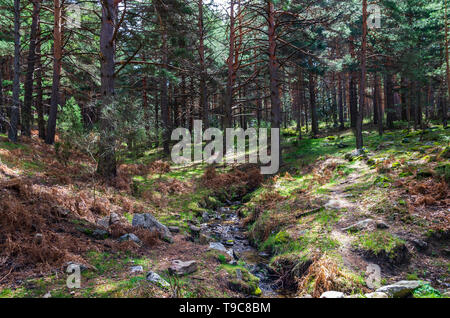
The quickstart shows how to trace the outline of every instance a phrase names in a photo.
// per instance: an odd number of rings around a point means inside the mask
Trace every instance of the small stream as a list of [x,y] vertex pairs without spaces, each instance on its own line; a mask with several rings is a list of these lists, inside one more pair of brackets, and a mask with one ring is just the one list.
[[[217,249],[225,247],[228,254],[233,257],[234,262],[241,261],[245,262],[245,266],[252,274],[260,279],[259,286],[262,292],[262,297],[282,297],[282,294],[277,289],[275,285],[276,278],[268,265],[270,260],[270,255],[258,252],[258,250],[250,245],[245,233],[245,229],[241,227],[239,218],[236,211],[230,207],[222,207],[213,214],[209,214],[209,218],[204,215],[201,227],[202,233],[218,240],[212,243]],[[241,204],[240,202],[234,202],[232,206],[235,208]]]

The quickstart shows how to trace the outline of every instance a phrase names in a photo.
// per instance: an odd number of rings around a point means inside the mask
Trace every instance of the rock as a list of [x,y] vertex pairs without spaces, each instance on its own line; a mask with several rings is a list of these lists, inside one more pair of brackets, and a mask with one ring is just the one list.
[[371,293],[365,294],[365,297],[368,298],[389,298],[388,294],[387,294],[383,292],[375,292]]
[[342,229],[344,231],[356,232],[364,230],[368,228],[373,222],[373,220],[371,219],[365,219],[347,227]]
[[346,208],[342,201],[338,200],[336,200],[332,199],[326,203],[324,207],[327,209],[331,209],[338,210],[345,208]]
[[132,268],[131,266],[130,272],[133,273],[142,273],[143,271],[143,267],[141,266],[133,266]]
[[352,152],[345,154],[345,159],[349,161],[352,161],[359,157],[364,156],[362,157],[367,157],[366,151],[363,149],[357,149],[359,150],[355,150]]
[[194,236],[198,237],[200,233],[201,229],[198,227],[194,225],[190,225],[189,228],[193,236]]
[[443,297],[450,298],[450,291],[446,291],[446,292],[442,294]]
[[345,297],[344,293],[335,291],[326,291],[328,292],[324,292],[320,297],[321,298],[343,298]]
[[356,294],[351,294],[353,295],[344,296],[344,298],[355,299],[357,299],[361,297],[360,295]]
[[229,212],[231,210],[227,207],[220,207],[218,210],[219,213],[224,214]]
[[232,240],[226,240],[224,243],[224,245],[229,246],[233,246],[234,245],[234,241]]
[[300,298],[304,298],[311,299],[314,298],[309,294],[305,294],[307,295],[304,295]]
[[195,261],[190,261],[184,262],[180,260],[173,260],[171,265],[169,268],[169,274],[181,276],[190,274],[196,271],[197,269],[197,262]]
[[37,233],[34,237],[34,242],[39,245],[42,243],[43,239],[43,235],[41,233]]
[[385,293],[390,297],[399,298],[405,297],[412,293],[413,291],[423,285],[423,282],[419,281],[408,281],[404,280],[406,281],[400,281],[395,283],[395,284],[384,286],[376,290],[376,292],[380,292]]
[[115,224],[120,223],[121,219],[119,215],[118,214],[113,212],[108,216],[104,217],[97,221],[97,224],[102,227],[107,229],[108,228],[112,225]]
[[97,225],[98,225],[104,228],[109,228],[109,217],[105,217],[97,221]]
[[141,240],[134,234],[133,233],[129,233],[124,235],[119,238],[119,242],[132,241],[138,244],[141,244]]
[[223,244],[218,242],[211,242],[209,245],[209,249],[213,249],[216,250],[227,253],[227,250]]
[[97,229],[93,231],[92,236],[97,239],[104,239],[108,237],[109,235],[110,234],[106,231],[101,229]]
[[236,277],[238,280],[242,280],[242,270],[239,268],[237,268],[236,271]]
[[151,271],[147,273],[146,277],[147,281],[148,281],[154,284],[159,287],[164,288],[170,288],[170,284],[162,278],[156,273],[152,271]]
[[134,214],[132,222],[132,226],[144,228],[153,231],[153,230],[159,232],[163,239],[168,242],[173,242],[173,239],[171,233],[167,227],[159,222],[154,216],[148,213],[144,214]]
[[208,213],[206,212],[205,211],[202,215],[202,221],[206,223],[207,222],[208,222],[210,218]]
[[118,214],[116,213],[111,213],[109,223],[111,225],[116,224],[120,222],[120,218]]
[[213,240],[213,238],[203,233],[200,233],[199,238],[199,243],[203,245],[205,245],[209,243]]
[[377,221],[376,222],[376,227],[379,229],[388,229],[389,227],[389,225],[383,221],[379,220]]
[[422,251],[427,249],[428,247],[428,243],[420,239],[412,239],[411,241],[418,250]]
[[168,228],[171,233],[178,233],[180,232],[180,228],[175,226],[169,226]]
[[43,297],[44,298],[51,298],[52,297],[51,292],[47,292]]

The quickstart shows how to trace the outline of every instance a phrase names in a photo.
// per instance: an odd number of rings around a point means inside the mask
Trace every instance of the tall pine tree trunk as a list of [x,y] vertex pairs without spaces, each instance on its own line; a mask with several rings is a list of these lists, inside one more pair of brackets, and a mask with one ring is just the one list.
[[114,125],[104,110],[109,108],[114,107],[115,91],[115,80],[114,76],[115,70],[115,35],[117,5],[115,0],[103,0],[102,5],[102,13],[100,39],[101,61],[101,91],[103,112],[101,112],[99,124],[101,134],[99,148],[99,152],[98,173],[102,176],[108,179],[114,178],[117,174],[116,165]]
[[357,111],[356,136],[356,148],[360,151],[363,147],[363,137],[362,133],[363,125],[363,113],[365,105],[365,92],[366,84],[365,86],[366,78],[366,60],[367,38],[367,0],[363,0],[362,17],[363,17],[362,26],[362,36],[361,59],[361,73],[359,91],[359,110]]
[[62,36],[61,32],[62,10],[62,6],[59,0],[54,0],[54,15],[53,46],[53,76],[50,110],[47,126],[46,143],[49,144],[53,144],[55,140],[56,126],[57,115],[58,107],[60,96],[59,97],[60,81],[61,70],[62,54]]
[[43,74],[42,70],[41,51],[41,30],[38,22],[38,30],[36,50],[37,63],[36,76],[36,96],[35,105],[38,117],[38,124],[39,138],[45,141],[45,136],[46,132],[45,127],[44,110],[43,101],[42,74]]
[[8,136],[12,142],[17,142],[17,129],[19,118],[19,111],[20,103],[19,99],[20,85],[20,0],[14,0],[14,48],[15,46],[14,55],[14,67],[13,88],[12,105],[10,119],[10,124]]
[[[271,128],[273,129],[280,128],[281,124],[281,110],[280,89],[279,66],[276,54],[276,46],[277,48],[276,39],[275,14],[274,5],[272,1],[268,0],[267,3],[267,14],[268,28],[269,60],[270,91],[271,105]],[[282,152],[280,147],[279,158],[279,162],[281,165],[281,154]],[[278,130],[279,139],[281,145],[280,130]]]
[[35,54],[37,39],[38,41],[37,33],[40,9],[41,4],[39,0],[32,0],[33,8],[31,28],[30,35],[30,40],[28,58],[28,62],[24,86],[25,90],[24,97],[24,101],[22,109],[22,133],[26,136],[31,136],[32,116],[32,108],[31,110],[33,95],[33,78],[35,66],[36,58],[36,54]]
[[207,74],[205,54],[204,38],[204,34],[205,30],[204,30],[203,7],[203,0],[198,0],[199,20],[198,19],[200,41],[199,42],[199,49],[198,49],[200,61],[201,72],[200,77],[200,107],[202,111],[203,115],[202,117],[204,126],[209,128],[209,112],[208,105],[207,84],[206,82],[207,78]]

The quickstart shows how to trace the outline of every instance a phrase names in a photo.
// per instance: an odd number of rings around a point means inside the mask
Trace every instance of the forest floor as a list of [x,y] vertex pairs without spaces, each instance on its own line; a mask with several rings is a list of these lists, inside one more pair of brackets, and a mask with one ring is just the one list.
[[[149,150],[138,158],[128,156],[120,166],[118,178],[109,184],[92,177],[96,163],[76,149],[62,155],[36,138],[22,138],[18,144],[9,143],[5,135],[0,136],[0,297],[242,297],[261,294],[256,279],[242,260],[228,265],[228,256],[209,249],[209,237],[193,239],[192,225],[202,226],[205,217],[222,216],[226,219],[226,206],[237,212],[246,237],[257,252],[267,259],[267,266],[277,286],[290,296],[320,296],[323,291],[334,290],[358,297],[376,288],[367,284],[367,266],[374,264],[381,266],[381,280],[375,284],[384,285],[401,280],[422,280],[427,282],[426,287],[414,293],[415,297],[440,297],[450,287],[450,201],[448,183],[450,179],[450,130],[436,125],[423,131],[396,130],[381,137],[369,128],[365,135],[366,154],[353,154],[354,137],[351,131],[330,131],[318,138],[298,141],[295,132],[290,129],[284,130],[283,165],[278,176],[262,178],[254,166],[214,167],[198,164],[187,167],[172,166],[162,160],[159,150]],[[150,213],[165,225],[180,228],[172,243],[164,242],[147,232],[131,227],[133,214]],[[199,267],[195,273],[178,278],[169,275],[167,270],[173,259],[196,260]],[[83,265],[80,289],[69,289],[66,285],[67,274],[65,270],[69,262]],[[161,288],[148,282],[145,275],[152,270],[169,282],[170,288]],[[116,213],[119,221],[105,231],[98,223]],[[118,238],[127,233],[134,233],[142,240],[141,245],[128,241],[119,243]],[[243,283],[236,285],[236,269],[240,269]],[[142,266],[142,271],[130,272],[133,266]]]

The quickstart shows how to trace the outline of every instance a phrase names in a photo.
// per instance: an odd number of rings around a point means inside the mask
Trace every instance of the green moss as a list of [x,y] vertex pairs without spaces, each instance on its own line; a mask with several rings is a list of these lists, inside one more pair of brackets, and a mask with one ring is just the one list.
[[396,253],[405,245],[405,241],[398,238],[394,236],[388,232],[382,231],[375,231],[375,232],[360,234],[353,246],[359,249],[370,253],[376,256],[383,254],[391,258],[395,258],[397,256]]
[[[220,266],[220,270],[225,270],[228,275],[228,282],[229,288],[237,292],[243,293],[247,295],[253,295],[258,296],[262,293],[259,287],[259,278],[253,275],[244,267],[238,265],[234,266],[226,264]],[[241,273],[241,277],[239,278],[237,273],[239,270]]]

